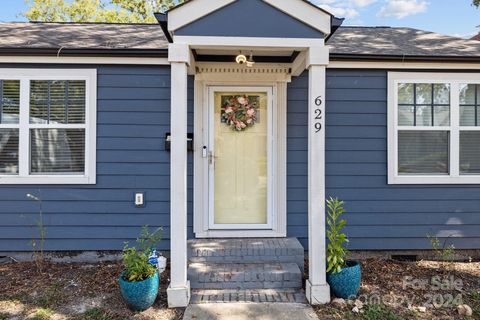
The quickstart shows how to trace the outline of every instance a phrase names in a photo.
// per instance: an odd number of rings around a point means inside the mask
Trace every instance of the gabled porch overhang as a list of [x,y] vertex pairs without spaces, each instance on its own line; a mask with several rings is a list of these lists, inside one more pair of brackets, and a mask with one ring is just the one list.
[[[308,151],[308,231],[309,253],[309,278],[306,284],[307,298],[311,304],[327,303],[330,299],[330,291],[326,279],[325,233],[325,100],[326,68],[329,62],[329,53],[323,38],[311,38],[247,37],[180,35],[175,34],[176,30],[206,14],[235,1],[230,0],[200,1],[196,0],[188,3],[169,13],[168,29],[172,36],[172,42],[169,46],[169,60],[171,66],[171,282],[168,291],[169,307],[182,307],[188,305],[190,297],[190,287],[187,275],[187,100],[187,75],[197,75],[201,65],[225,64],[226,57],[231,57],[237,52],[251,53],[264,63],[257,63],[256,67],[264,65],[275,65],[285,67],[288,76],[298,76],[308,69],[309,75],[308,106]],[[293,8],[297,19],[301,18],[308,24],[322,31],[326,37],[330,34],[332,26],[332,16],[321,12],[300,0],[287,1],[260,0],[284,11]],[[209,61],[202,61],[207,55]],[[311,14],[317,18],[312,20]],[[237,66],[232,60],[231,65]]]

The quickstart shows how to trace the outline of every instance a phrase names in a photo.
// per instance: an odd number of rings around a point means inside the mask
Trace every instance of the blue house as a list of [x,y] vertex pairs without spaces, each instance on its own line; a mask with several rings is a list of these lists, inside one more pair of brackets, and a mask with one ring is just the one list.
[[[171,270],[168,298],[170,306],[186,306],[198,290],[238,288],[301,288],[304,249],[308,251],[309,272],[305,293],[312,304],[329,302],[330,296],[325,274],[325,199],[331,196],[345,199],[351,250],[414,250],[431,248],[426,234],[446,239],[458,249],[479,249],[480,241],[480,42],[455,38],[409,28],[341,27],[341,20],[303,0],[191,0],[158,17],[159,24],[0,23],[0,252],[7,253],[31,250],[30,240],[38,235],[39,202],[26,197],[29,192],[40,199],[46,233],[46,251],[87,251],[120,250],[124,241],[134,239],[143,225],[166,227],[162,250],[170,250]],[[232,264],[247,273],[253,265],[263,264],[264,276],[275,269],[280,279],[243,279],[241,283],[214,280],[220,264]]]

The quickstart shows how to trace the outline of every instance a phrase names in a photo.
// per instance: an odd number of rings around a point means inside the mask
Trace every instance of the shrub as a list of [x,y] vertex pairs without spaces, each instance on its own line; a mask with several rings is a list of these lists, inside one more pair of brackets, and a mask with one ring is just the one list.
[[338,273],[346,266],[346,257],[349,251],[345,248],[345,244],[349,242],[345,234],[341,232],[347,221],[339,217],[345,212],[344,207],[344,202],[336,198],[330,198],[327,202],[328,211],[327,218],[327,226],[328,224],[327,237],[329,241],[327,248],[327,264],[328,262],[327,272]]
[[154,232],[150,233],[147,225],[142,228],[141,236],[137,240],[137,247],[130,247],[128,242],[125,244],[123,252],[123,263],[125,267],[125,271],[123,276],[126,281],[133,282],[138,282],[147,279],[156,273],[156,266],[149,263],[149,257],[153,251],[155,245],[161,241],[163,229],[161,228],[156,229]]

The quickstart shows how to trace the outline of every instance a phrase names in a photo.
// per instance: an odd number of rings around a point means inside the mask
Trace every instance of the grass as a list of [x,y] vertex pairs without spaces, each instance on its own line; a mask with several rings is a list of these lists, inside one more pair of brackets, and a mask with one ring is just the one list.
[[393,310],[392,310],[388,307],[384,305],[377,304],[373,304],[369,305],[364,306],[364,312],[361,317],[365,320],[380,320],[378,319],[387,320],[403,320],[405,319],[400,316],[395,314]]
[[0,320],[8,320],[8,317],[10,316],[6,315],[8,314],[0,313]]
[[38,309],[30,319],[35,320],[50,320],[53,316],[54,312],[52,310],[48,309],[40,308],[42,309]]
[[472,309],[474,318],[479,318],[480,320],[480,291],[478,290],[472,290],[469,295],[472,303],[470,305]]

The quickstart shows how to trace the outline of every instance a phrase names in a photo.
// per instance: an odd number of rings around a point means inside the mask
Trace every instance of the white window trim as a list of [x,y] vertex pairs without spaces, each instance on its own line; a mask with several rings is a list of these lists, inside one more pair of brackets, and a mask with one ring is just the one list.
[[[19,175],[0,175],[0,184],[96,184],[96,120],[97,114],[96,109],[97,93],[96,95],[97,81],[97,73],[96,69],[0,69],[0,79],[5,80],[20,80],[20,99],[19,124],[0,124],[0,128],[19,128]],[[29,175],[30,148],[29,147],[29,131],[32,127],[39,128],[48,128],[48,125],[33,125],[29,124],[29,112],[30,80],[85,80],[86,84],[86,113],[85,115],[86,123],[79,125],[56,125],[55,127],[73,128],[78,127],[85,128],[85,174],[81,175]]]
[[[459,102],[460,84],[480,84],[480,75],[469,73],[424,73],[420,72],[416,73],[406,72],[388,72],[388,169],[388,184],[480,184],[480,175],[460,175],[459,164],[460,159],[459,142],[459,131],[480,131],[480,127],[460,127],[459,122]],[[398,110],[398,93],[397,88],[399,83],[450,83],[451,87],[451,95],[450,112],[451,126],[447,127],[415,127],[403,126],[399,127],[397,124]],[[449,161],[450,169],[450,175],[398,175],[398,130],[412,130],[419,131],[423,130],[438,131],[450,131],[450,157]]]

